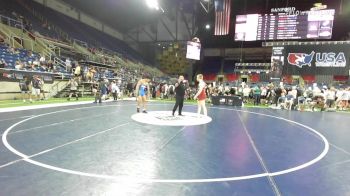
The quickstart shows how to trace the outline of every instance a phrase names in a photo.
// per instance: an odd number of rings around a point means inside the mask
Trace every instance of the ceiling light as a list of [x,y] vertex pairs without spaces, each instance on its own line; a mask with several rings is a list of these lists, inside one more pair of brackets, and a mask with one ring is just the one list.
[[158,0],[145,0],[147,5],[149,8],[159,10],[159,7]]

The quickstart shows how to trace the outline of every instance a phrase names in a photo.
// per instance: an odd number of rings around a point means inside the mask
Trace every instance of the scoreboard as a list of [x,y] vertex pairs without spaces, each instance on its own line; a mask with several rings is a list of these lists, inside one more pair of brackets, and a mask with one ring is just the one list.
[[235,41],[245,41],[268,40],[286,40],[309,39],[331,39],[332,33],[335,10],[330,9],[328,10],[322,10],[287,13],[259,14],[237,15],[236,18],[236,22]]

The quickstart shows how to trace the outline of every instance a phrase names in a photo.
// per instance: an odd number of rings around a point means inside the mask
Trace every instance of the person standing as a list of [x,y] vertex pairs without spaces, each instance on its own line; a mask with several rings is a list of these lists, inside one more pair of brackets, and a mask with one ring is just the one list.
[[40,99],[40,84],[41,86],[39,78],[36,74],[34,77],[33,75],[33,78],[31,82],[32,88],[32,97],[33,95],[36,99],[35,100],[39,101]]
[[22,80],[19,82],[19,86],[21,91],[23,102],[26,102],[26,94],[28,99],[30,98],[30,93],[29,88],[30,82],[27,77],[28,76],[24,76]]
[[186,85],[184,80],[184,76],[180,75],[178,81],[175,85],[175,97],[176,101],[172,111],[172,115],[174,116],[175,112],[179,106],[178,115],[181,116],[182,116],[182,111],[184,100],[185,93],[186,89]]
[[77,80],[78,84],[80,84],[81,80],[81,72],[82,70],[80,64],[77,63],[74,71],[74,75]]
[[100,104],[101,102],[99,90],[99,84],[98,82],[94,80],[91,86],[92,92],[95,98],[95,101],[92,103],[97,103],[97,101],[98,99]]
[[261,90],[259,86],[258,85],[254,87],[253,91],[254,101],[254,105],[260,105]]
[[117,102],[117,98],[120,91],[118,86],[117,85],[115,80],[113,80],[111,86],[111,91],[115,102],[116,100]]
[[196,79],[197,79],[198,83],[199,81],[198,88],[199,86],[198,91],[194,97],[194,99],[199,99],[197,100],[198,108],[197,113],[199,114],[201,113],[201,109],[203,109],[203,112],[206,117],[207,115],[207,109],[205,105],[206,95],[206,84],[203,80],[203,76],[202,74],[198,74]]
[[40,89],[40,93],[42,96],[41,100],[45,100],[46,98],[44,88],[44,82],[43,78],[38,77],[39,82],[40,86],[39,85]]
[[78,88],[78,83],[75,78],[71,78],[69,82],[70,88],[70,93],[68,99],[69,102],[71,98],[73,94],[74,94],[74,95],[76,99],[77,100],[78,100],[78,96],[77,92]]
[[[97,103],[98,100],[98,103],[102,103],[102,98],[103,100],[104,96],[107,92],[107,88],[106,84],[107,85],[104,79],[105,78],[100,78],[97,86],[98,87],[97,91],[95,95],[95,99],[94,103]],[[93,83],[93,88],[96,87]]]
[[146,77],[144,77],[140,80],[139,80],[136,86],[136,90],[137,104],[137,112],[140,112],[140,108],[142,105],[143,109],[143,113],[147,113],[146,109],[147,99],[148,97],[149,99],[150,92],[149,83],[150,81],[151,80]]

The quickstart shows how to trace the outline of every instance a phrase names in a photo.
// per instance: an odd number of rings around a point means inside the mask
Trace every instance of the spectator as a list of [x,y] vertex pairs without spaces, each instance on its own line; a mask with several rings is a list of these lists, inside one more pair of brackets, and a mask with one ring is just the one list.
[[345,110],[347,109],[349,105],[350,95],[349,88],[345,89],[342,89],[339,98],[338,97],[339,101],[338,106],[340,110]]
[[[35,75],[34,77],[33,75],[33,78],[31,82],[32,90],[32,95],[35,99],[36,101],[40,100],[40,81],[39,77]],[[32,101],[31,99],[30,101]]]
[[71,98],[73,94],[74,94],[74,95],[76,99],[77,100],[78,100],[78,96],[77,92],[78,88],[78,83],[75,78],[71,78],[68,84],[69,86],[70,84],[70,92],[69,96],[67,100],[70,101]]
[[36,69],[40,64],[40,62],[37,57],[32,63]]
[[120,91],[119,87],[117,85],[115,80],[113,80],[111,85],[111,89],[113,96],[114,101],[117,101],[117,98]]
[[40,93],[42,96],[41,100],[42,100],[46,99],[44,87],[44,80],[42,78],[38,77],[39,82],[40,86],[39,84]]
[[281,89],[284,87],[280,86],[279,87],[278,86],[276,90],[275,88],[275,98],[274,102],[276,106],[278,105],[278,101],[280,97],[282,97],[283,90]]
[[243,99],[244,103],[248,103],[249,97],[251,90],[248,85],[245,85],[244,89],[243,90]]
[[77,80],[77,81],[80,85],[81,79],[81,66],[78,64],[77,63],[74,71],[74,75]]
[[1,59],[0,64],[0,68],[4,68],[7,67],[6,61],[3,59]]
[[255,88],[253,90],[254,101],[254,105],[260,105],[261,90],[259,86],[255,86]]
[[20,61],[16,61],[15,69],[18,70],[23,70],[23,68],[24,68],[22,63]]
[[93,88],[97,87],[95,95],[95,102],[93,103],[97,103],[97,99],[99,102],[100,103],[102,103],[102,98],[104,91],[106,87],[105,84],[104,79],[101,78],[98,83],[94,84],[93,83]]
[[46,60],[44,55],[41,55],[40,59],[39,60],[39,61],[41,65],[45,64]]
[[89,68],[89,69],[86,75],[86,78],[88,82],[92,82],[94,77],[95,72],[94,68]]
[[334,107],[335,101],[336,92],[334,87],[331,87],[330,89],[325,92],[326,103],[326,107],[330,108]]
[[95,98],[95,102],[94,102],[95,104],[97,100],[96,97],[97,99],[98,87],[98,83],[95,81],[94,80],[91,86],[92,92]]
[[100,83],[99,84],[100,89],[102,98],[103,100],[107,100],[108,98],[108,85],[109,87],[108,83],[110,83],[107,81],[109,80],[103,77]]
[[22,97],[23,102],[26,102],[26,98],[29,99],[30,99],[30,91],[29,89],[30,81],[25,75],[21,81],[20,79],[19,86],[21,91]]
[[47,68],[49,72],[53,72],[54,70],[54,65],[52,60],[49,60],[47,64]]
[[262,101],[264,105],[265,104],[267,103],[266,98],[267,100],[267,88],[264,86],[262,86],[261,89],[261,103]]

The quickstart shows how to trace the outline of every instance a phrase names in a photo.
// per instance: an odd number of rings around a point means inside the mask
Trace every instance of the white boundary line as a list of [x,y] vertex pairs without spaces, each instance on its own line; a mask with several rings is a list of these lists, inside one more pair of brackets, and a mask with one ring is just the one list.
[[29,115],[27,116],[17,117],[4,119],[0,119],[0,122],[7,121],[9,121],[19,119],[31,117],[34,115]]
[[[105,115],[116,113],[119,111],[113,111],[115,112],[110,112],[97,115],[92,115],[85,117],[77,118],[66,121],[64,121],[48,124],[35,127],[28,128],[24,129],[22,129],[10,132],[9,134],[13,134],[27,132],[29,131],[43,128],[57,125],[61,125],[67,123],[83,120],[91,118],[102,117]],[[1,134],[0,134],[1,136],[3,135]]]
[[[34,155],[27,156],[28,158],[32,158],[46,153],[57,149],[60,148],[64,147],[68,145],[73,144],[78,142],[95,136],[112,130],[116,128],[124,126],[130,124],[129,122],[121,124],[120,124],[116,126],[112,127],[102,131],[97,132],[93,134],[88,135],[84,137],[74,140],[58,146],[48,149],[42,151],[38,153],[32,154]],[[0,169],[4,167],[6,167],[13,164],[23,160],[26,158],[21,158],[23,159],[18,159],[10,162],[3,165],[0,165]]]
[[[83,176],[90,177],[98,178],[107,179],[124,182],[139,183],[193,183],[216,182],[221,182],[243,180],[272,176],[276,176],[285,174],[300,170],[312,165],[316,163],[326,156],[329,150],[329,144],[326,138],[321,134],[312,128],[297,122],[280,117],[259,113],[242,110],[214,107],[210,107],[215,109],[236,111],[264,116],[286,121],[300,126],[305,128],[319,136],[323,140],[324,144],[324,149],[320,155],[308,162],[298,166],[275,172],[265,173],[244,176],[217,178],[193,179],[152,179],[139,177],[119,176],[106,175],[90,173],[78,171],[57,167],[33,160],[27,155],[20,152],[14,148],[8,143],[7,138],[8,133],[16,126],[22,123],[31,119],[46,115],[73,110],[81,109],[83,108],[76,108],[65,110],[63,110],[42,114],[25,119],[14,124],[7,129],[2,136],[2,140],[6,148],[15,154],[23,158],[27,162],[45,168],[56,171]],[[156,105],[166,105],[164,104],[153,104]],[[102,107],[109,107],[107,106],[99,106]],[[189,106],[196,107],[196,106],[189,105]]]
[[[243,121],[241,116],[239,112],[237,111],[236,110],[237,115],[248,138],[255,153],[259,161],[262,168],[263,168],[264,172],[269,173],[269,170],[261,154],[256,146],[256,145],[249,132],[244,122]],[[273,177],[269,176],[268,175],[268,180],[271,186],[271,187],[274,192],[276,196],[281,196],[281,193]]]

